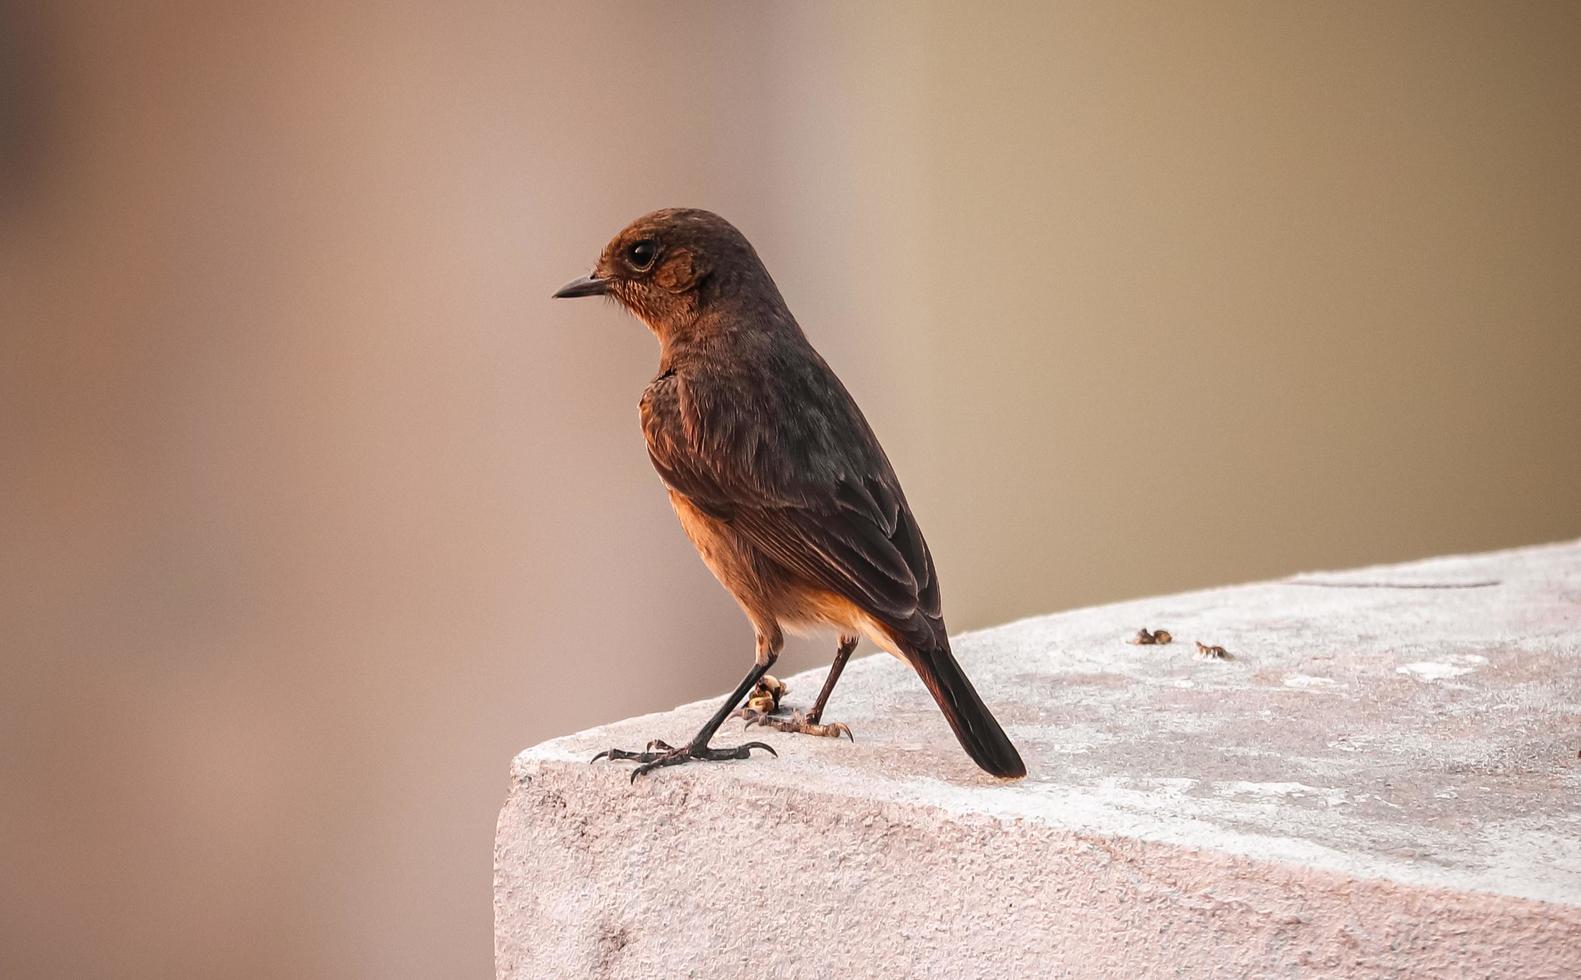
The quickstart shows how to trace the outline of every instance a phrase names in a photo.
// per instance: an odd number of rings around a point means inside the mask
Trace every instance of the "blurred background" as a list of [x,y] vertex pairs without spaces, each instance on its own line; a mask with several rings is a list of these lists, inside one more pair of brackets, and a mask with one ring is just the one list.
[[[1581,5],[1569,3],[802,4],[11,3],[0,12],[0,977],[453,977],[490,975],[492,828],[514,752],[556,734],[726,691],[749,663],[753,634],[686,544],[642,449],[635,401],[657,363],[652,337],[608,304],[549,300],[631,217],[670,204],[719,210],[752,238],[807,331],[868,412],[929,535],[955,630],[1128,597],[1336,567],[1527,544],[1581,535]],[[778,674],[827,662],[826,646],[794,642]]]

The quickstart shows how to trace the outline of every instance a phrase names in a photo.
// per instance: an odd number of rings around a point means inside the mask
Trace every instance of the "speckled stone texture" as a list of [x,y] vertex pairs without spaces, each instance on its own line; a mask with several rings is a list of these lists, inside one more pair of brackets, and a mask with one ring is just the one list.
[[[630,786],[627,764],[587,763],[599,749],[686,739],[715,707],[712,700],[555,739],[516,758],[495,850],[496,961],[499,978],[642,977],[1422,976],[1581,978],[1581,542],[1277,581],[1073,611],[959,636],[955,651],[1025,756],[1030,776],[1006,784],[981,775],[958,747],[919,680],[883,654],[851,662],[825,716],[853,728],[856,743],[753,729],[781,755],[660,770]],[[788,707],[806,706],[822,682],[822,670],[789,678]],[[1128,645],[1141,626],[1173,633],[1169,646]],[[1194,641],[1226,647],[1229,661],[1200,657]],[[716,744],[744,739],[732,722]]]

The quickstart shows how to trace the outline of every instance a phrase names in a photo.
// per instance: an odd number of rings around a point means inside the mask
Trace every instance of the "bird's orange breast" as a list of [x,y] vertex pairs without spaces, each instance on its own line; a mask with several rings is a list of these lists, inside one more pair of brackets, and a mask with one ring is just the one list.
[[817,584],[801,581],[756,552],[750,543],[727,524],[703,512],[684,495],[672,490],[669,496],[680,523],[706,565],[753,621],[766,626],[770,621],[786,631],[803,634],[831,628],[844,635],[864,635],[877,646],[903,659],[889,630],[852,600]]

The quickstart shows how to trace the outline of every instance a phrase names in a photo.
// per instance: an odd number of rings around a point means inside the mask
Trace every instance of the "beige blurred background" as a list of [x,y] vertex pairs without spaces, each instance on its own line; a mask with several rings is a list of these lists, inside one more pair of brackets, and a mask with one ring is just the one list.
[[[1581,535],[1581,6],[1563,3],[850,5],[462,3],[442,4],[14,4],[0,10],[0,977],[452,977],[489,975],[491,830],[513,752],[555,734],[725,691],[747,666],[752,634],[683,541],[641,447],[634,404],[656,361],[652,338],[609,305],[549,301],[629,218],[661,205],[702,205],[727,215],[754,240],[809,334],[843,376],[883,438],[934,548],[954,629],[1161,591]],[[784,672],[825,662],[829,649],[793,645]]]

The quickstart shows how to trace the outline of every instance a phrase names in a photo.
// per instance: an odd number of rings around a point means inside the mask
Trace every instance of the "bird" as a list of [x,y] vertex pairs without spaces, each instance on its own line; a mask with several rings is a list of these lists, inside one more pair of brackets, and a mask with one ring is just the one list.
[[823,709],[861,636],[910,665],[931,693],[964,750],[983,771],[1000,778],[1024,777],[1024,762],[951,653],[935,563],[888,458],[855,400],[803,332],[753,246],[735,226],[706,209],[669,208],[638,217],[607,243],[591,273],[561,286],[554,298],[608,296],[645,325],[660,342],[659,371],[640,395],[639,414],[648,452],[683,529],[711,572],[741,607],[756,633],[755,661],[745,677],[692,740],[678,747],[656,738],[641,750],[608,749],[593,758],[637,762],[630,780],[663,766],[749,757],[753,748],[778,753],[763,741],[725,748],[711,746],[714,735],[776,662],[787,631],[800,634],[832,630],[838,638],[834,660],[811,711],[788,720],[748,717],[784,731],[837,736],[847,726],[822,724]]

